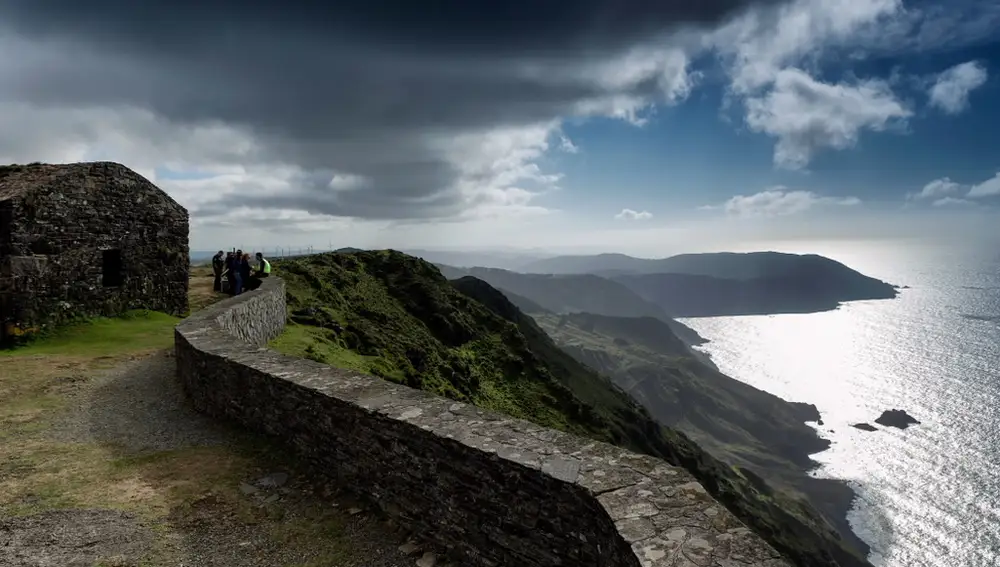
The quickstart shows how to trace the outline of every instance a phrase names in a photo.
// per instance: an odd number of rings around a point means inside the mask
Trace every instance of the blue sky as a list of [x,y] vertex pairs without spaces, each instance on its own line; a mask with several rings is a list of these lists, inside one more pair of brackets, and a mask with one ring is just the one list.
[[[843,150],[820,151],[805,168],[791,169],[774,164],[774,137],[748,129],[738,108],[722,108],[727,85],[720,81],[702,85],[696,94],[676,106],[656,108],[648,123],[639,127],[615,119],[596,119],[566,126],[564,132],[580,150],[575,154],[563,153],[551,158],[551,167],[566,174],[562,182],[574,191],[552,193],[542,202],[561,209],[584,203],[588,212],[598,215],[628,200],[631,209],[664,214],[722,202],[738,194],[749,194],[779,186],[839,198],[855,196],[874,207],[900,208],[910,193],[919,192],[929,182],[943,177],[970,186],[987,180],[1000,172],[1000,80],[989,71],[1000,72],[1000,30],[995,43],[937,53],[893,56],[854,65],[849,69],[861,76],[891,77],[894,72],[901,76],[894,90],[913,115],[893,131],[862,131],[856,144]],[[967,107],[952,115],[931,105],[927,87],[921,81],[942,71],[971,61],[981,66],[988,76],[984,83],[968,92]],[[995,199],[980,200],[980,207],[996,206]],[[831,75],[842,71],[832,64],[825,67]],[[952,197],[962,197],[962,190],[957,190]]]
[[[20,79],[0,85],[0,162],[111,160],[129,165],[158,184],[191,212],[193,248],[218,248],[222,241],[254,246],[516,247],[628,252],[655,255],[688,247],[734,248],[755,241],[878,238],[979,241],[1000,237],[1000,4],[993,0],[730,0],[725,10],[677,1],[589,0],[540,12],[527,3],[519,13],[486,2],[468,13],[411,10],[404,4],[372,14],[364,1],[349,12],[309,2],[100,2],[83,9],[75,2],[0,4],[0,50],[21,55],[0,61],[0,73]],[[140,33],[137,22],[156,26],[156,36]]]

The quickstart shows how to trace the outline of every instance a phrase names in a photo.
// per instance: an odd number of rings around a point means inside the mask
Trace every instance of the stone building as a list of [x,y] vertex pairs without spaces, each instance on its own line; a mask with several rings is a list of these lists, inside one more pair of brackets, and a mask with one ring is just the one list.
[[0,166],[0,342],[78,317],[118,314],[131,309],[148,309],[180,315],[186,312],[189,270],[188,211],[145,178],[121,164],[105,162],[52,165],[46,164]]

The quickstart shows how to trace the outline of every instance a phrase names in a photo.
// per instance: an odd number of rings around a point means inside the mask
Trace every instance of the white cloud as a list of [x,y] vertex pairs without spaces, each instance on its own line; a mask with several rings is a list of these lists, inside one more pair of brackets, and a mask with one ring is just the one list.
[[579,153],[579,147],[574,144],[573,141],[564,135],[560,136],[560,149],[567,153],[574,154]]
[[[907,200],[924,200],[935,199],[932,204],[938,206],[965,204],[975,204],[968,199],[976,199],[1000,196],[1000,171],[995,176],[973,185],[966,185],[955,182],[946,177],[931,181],[918,193],[907,194]],[[953,197],[957,192],[968,190],[963,198]]]
[[1000,171],[994,177],[980,183],[972,186],[967,196],[970,198],[978,198],[1000,196]]
[[936,207],[951,206],[964,206],[975,205],[975,203],[971,201],[965,199],[950,197],[944,197],[933,201],[932,205]]
[[729,96],[743,100],[749,129],[778,138],[773,159],[777,166],[790,169],[803,169],[820,150],[843,150],[855,146],[862,130],[881,131],[911,116],[911,111],[895,97],[886,81],[867,79],[828,83],[817,79],[821,60],[831,52],[857,56],[859,39],[865,32],[895,20],[905,14],[901,0],[794,0],[770,10],[753,10],[707,36],[706,43],[721,55],[729,75]]
[[937,75],[934,84],[929,88],[930,104],[937,107],[948,114],[959,114],[967,108],[969,95],[971,91],[985,84],[988,74],[986,68],[976,60],[959,64]]
[[925,185],[920,192],[913,194],[908,194],[907,198],[920,200],[940,197],[952,194],[958,191],[962,186],[955,182],[951,181],[947,176],[930,182]]
[[620,213],[616,214],[614,218],[617,220],[627,220],[636,221],[647,220],[653,217],[652,213],[644,210],[642,211],[636,211],[625,207]]
[[742,217],[770,217],[791,215],[804,212],[814,207],[822,205],[855,206],[861,203],[860,199],[853,197],[836,198],[821,196],[809,191],[789,191],[785,188],[780,186],[750,195],[738,195],[731,198],[721,206],[727,214]]
[[749,12],[709,35],[706,41],[721,53],[728,65],[732,89],[738,94],[744,95],[756,93],[774,83],[781,70],[802,65],[804,61],[815,59],[824,48],[852,45],[856,36],[864,27],[896,14],[902,9],[902,0],[795,0],[781,5],[773,11],[758,10]]
[[875,80],[861,81],[855,84],[828,84],[817,81],[800,69],[790,68],[777,72],[772,91],[761,97],[751,97],[746,100],[747,124],[754,131],[767,133],[778,139],[774,154],[775,165],[790,169],[799,169],[805,167],[817,151],[826,148],[842,150],[855,146],[862,130],[882,131],[896,121],[902,121],[913,114],[894,95],[886,82]]
[[367,177],[353,174],[336,173],[331,178],[328,185],[331,190],[340,191],[354,190],[366,186],[372,181]]
[[477,133],[470,133],[440,141],[442,154],[449,156],[458,174],[457,189],[463,197],[463,211],[453,220],[500,215],[529,215],[546,214],[548,210],[531,202],[543,194],[558,190],[562,174],[544,172],[536,162],[549,150],[553,141],[562,145],[567,139],[559,133],[559,123],[555,121],[522,127],[499,128]]

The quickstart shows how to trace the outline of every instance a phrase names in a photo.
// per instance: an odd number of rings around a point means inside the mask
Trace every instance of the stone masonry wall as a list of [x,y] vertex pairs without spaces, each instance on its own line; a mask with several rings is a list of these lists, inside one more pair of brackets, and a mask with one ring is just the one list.
[[[78,316],[113,315],[129,309],[149,309],[180,315],[187,311],[189,255],[188,240],[189,224],[187,211],[147,180],[123,165],[111,163],[89,163],[81,164],[24,166],[17,172],[0,179],[0,198],[8,190],[11,196],[0,201],[9,219],[0,243],[0,292],[8,295],[8,315],[22,328],[53,324]],[[123,280],[120,286],[102,285],[102,255],[104,250],[120,250]]]
[[548,567],[553,565],[604,567],[672,566],[789,567],[777,553],[720,505],[685,470],[609,445],[573,436],[358,373],[283,355],[266,348],[266,342],[280,334],[286,318],[284,284],[279,278],[269,278],[259,290],[227,299],[181,322],[175,332],[178,379],[197,410],[239,422],[249,428],[278,437],[337,482],[367,496],[417,532],[457,553],[463,561],[477,566]]

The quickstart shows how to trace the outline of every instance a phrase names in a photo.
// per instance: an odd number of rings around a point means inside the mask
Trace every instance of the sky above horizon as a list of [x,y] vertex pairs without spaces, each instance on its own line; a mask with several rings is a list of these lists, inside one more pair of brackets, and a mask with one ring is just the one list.
[[402,0],[287,1],[281,2],[0,0],[0,98],[0,163],[116,161],[133,168],[168,192],[191,212],[191,249],[282,246],[434,248],[515,247],[656,254],[667,251],[735,248],[738,242],[890,238],[985,242],[1000,237],[1000,7],[995,0],[908,1],[890,0],[716,0],[704,2],[618,0],[442,1],[436,11]]

